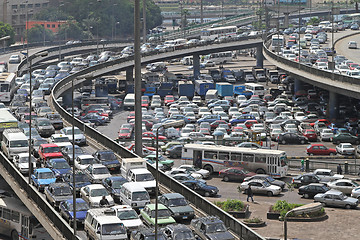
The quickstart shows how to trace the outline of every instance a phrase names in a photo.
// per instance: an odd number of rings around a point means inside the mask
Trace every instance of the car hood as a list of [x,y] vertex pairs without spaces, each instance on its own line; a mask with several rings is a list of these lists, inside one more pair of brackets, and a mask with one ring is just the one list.
[[47,158],[62,158],[63,156],[61,152],[57,152],[55,153],[43,153],[43,156]]
[[48,179],[38,179],[38,183],[41,185],[48,185],[55,182],[56,179],[55,178],[52,178]]
[[72,195],[65,195],[61,196],[53,196],[54,200],[58,202],[64,201],[68,199],[72,198]]
[[156,186],[156,182],[154,179],[153,181],[149,181],[137,182],[140,184],[145,188],[152,188]]
[[68,173],[72,170],[69,168],[65,169],[53,169],[53,171],[55,174],[56,175],[63,175]]
[[211,191],[216,191],[217,193],[218,189],[218,188],[214,186],[209,185],[205,185],[207,186],[203,188],[204,190]]
[[181,206],[167,207],[169,208],[171,212],[176,213],[192,212],[194,211],[190,206],[186,205],[187,206]]
[[133,219],[129,220],[121,220],[121,221],[124,225],[126,228],[130,228],[137,227],[143,224],[143,222],[139,219]]
[[[84,220],[86,216],[87,211],[76,211],[76,219],[80,220]],[[74,212],[69,212],[72,217],[74,216]]]
[[206,234],[209,239],[212,240],[232,240],[235,238],[228,232],[220,232],[216,233]]
[[[27,163],[19,163],[18,166],[20,169],[28,169],[29,168],[29,164]],[[33,163],[33,167],[36,167],[36,163]]]

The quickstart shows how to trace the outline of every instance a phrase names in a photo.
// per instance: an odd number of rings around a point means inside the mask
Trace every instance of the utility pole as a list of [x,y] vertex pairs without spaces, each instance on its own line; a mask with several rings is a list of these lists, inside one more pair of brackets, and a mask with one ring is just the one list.
[[200,16],[201,19],[201,25],[203,22],[203,0],[200,0],[200,7],[201,15],[200,13],[201,17]]
[[143,0],[143,43],[146,43],[146,37],[147,33],[146,24],[146,0]]

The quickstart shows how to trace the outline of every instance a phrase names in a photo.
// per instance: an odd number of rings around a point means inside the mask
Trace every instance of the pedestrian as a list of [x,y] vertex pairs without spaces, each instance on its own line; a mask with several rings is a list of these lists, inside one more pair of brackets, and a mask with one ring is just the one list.
[[302,171],[306,170],[304,168],[304,162],[305,164],[304,159],[302,159],[301,162],[301,167],[300,171],[304,172]]
[[100,206],[108,206],[109,204],[108,199],[107,201],[106,196],[103,196],[101,200],[100,201]]
[[252,202],[254,202],[253,198],[253,194],[250,184],[247,190],[247,202],[249,202],[249,198],[251,198]]
[[59,175],[57,175],[56,178],[55,183],[62,183],[63,181],[62,177]]
[[342,174],[342,169],[340,163],[337,167],[337,174]]

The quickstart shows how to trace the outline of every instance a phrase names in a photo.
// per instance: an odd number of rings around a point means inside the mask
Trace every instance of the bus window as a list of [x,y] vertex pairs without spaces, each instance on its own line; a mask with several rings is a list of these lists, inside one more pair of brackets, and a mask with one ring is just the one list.
[[20,217],[20,213],[16,211],[12,211],[12,220],[15,222],[19,222]]
[[229,160],[229,153],[227,152],[219,152],[219,159],[224,160]]
[[241,154],[235,153],[231,153],[231,160],[234,161],[241,161]]
[[211,151],[204,151],[204,158],[207,159],[217,159],[217,152]]
[[11,210],[7,209],[3,209],[3,218],[6,219],[11,220]]
[[266,156],[264,155],[256,155],[255,158],[255,162],[260,163],[266,163]]
[[245,154],[244,152],[243,157],[243,161],[250,162],[254,162],[254,155],[252,154]]

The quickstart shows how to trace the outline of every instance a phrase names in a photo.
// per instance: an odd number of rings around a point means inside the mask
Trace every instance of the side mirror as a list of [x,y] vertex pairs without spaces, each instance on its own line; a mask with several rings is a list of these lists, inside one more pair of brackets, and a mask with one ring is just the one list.
[[97,234],[101,234],[100,230],[97,230],[96,232]]

